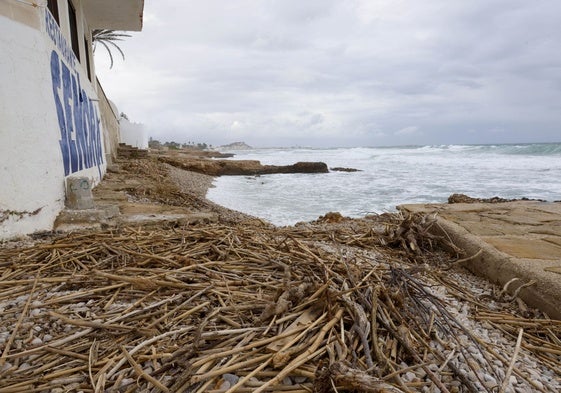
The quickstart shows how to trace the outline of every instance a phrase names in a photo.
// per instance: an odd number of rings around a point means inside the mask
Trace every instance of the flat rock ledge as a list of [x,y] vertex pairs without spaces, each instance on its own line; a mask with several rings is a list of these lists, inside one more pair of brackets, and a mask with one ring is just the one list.
[[158,157],[159,161],[166,163],[175,167],[212,176],[218,176],[255,175],[277,174],[300,173],[306,173],[313,174],[329,172],[328,166],[322,162],[298,162],[292,165],[281,166],[273,165],[263,165],[260,161],[254,160],[209,160],[177,158],[173,157]]
[[330,168],[331,171],[344,172],[361,172],[362,170],[354,168],[342,167],[334,167]]

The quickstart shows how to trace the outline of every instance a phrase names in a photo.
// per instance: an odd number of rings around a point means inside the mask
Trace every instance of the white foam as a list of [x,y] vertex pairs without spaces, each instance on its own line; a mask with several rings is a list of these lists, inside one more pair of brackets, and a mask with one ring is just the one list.
[[511,154],[513,147],[509,145],[491,146],[432,146],[412,148],[286,149],[262,149],[242,152],[233,159],[258,159],[264,164],[286,165],[301,161],[324,161],[331,167],[350,167],[359,169],[363,172],[332,172],[328,174],[312,175],[303,174],[250,177],[239,176],[218,178],[215,182],[216,188],[211,188],[207,196],[210,200],[227,207],[260,217],[277,225],[289,225],[301,221],[313,220],[329,211],[338,211],[345,215],[359,218],[370,212],[394,211],[396,205],[406,203],[446,202],[448,196],[454,193],[463,193],[474,197],[535,198],[550,200],[561,200],[561,162],[559,154],[535,154],[536,151],[546,150],[560,152],[554,145],[540,149],[540,145],[528,145],[524,148],[532,154]]

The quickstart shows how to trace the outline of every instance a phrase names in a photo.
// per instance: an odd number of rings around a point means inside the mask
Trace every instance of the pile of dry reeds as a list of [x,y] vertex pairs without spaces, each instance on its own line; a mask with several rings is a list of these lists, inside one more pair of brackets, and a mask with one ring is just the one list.
[[[490,390],[494,388],[473,381],[460,367],[465,363],[475,372],[484,369],[502,384],[497,368],[508,369],[513,357],[501,354],[464,327],[423,282],[423,274],[431,274],[417,264],[397,262],[398,251],[377,251],[392,232],[372,230],[377,224],[363,221],[359,224],[314,231],[312,227],[278,228],[214,225],[136,230],[129,228],[112,231],[72,234],[25,249],[0,250],[0,392],[132,391],[197,392],[404,392],[436,387],[442,392]],[[561,322],[521,318],[509,313],[492,312],[449,279],[435,273],[435,277],[460,297],[478,306],[478,318],[487,320],[515,337],[522,328],[526,348],[546,347],[540,354],[559,373]],[[530,388],[540,390],[525,371],[512,366],[510,373],[525,381]],[[419,370],[422,377],[407,379],[405,374]],[[476,354],[464,350],[469,343],[477,349]]]

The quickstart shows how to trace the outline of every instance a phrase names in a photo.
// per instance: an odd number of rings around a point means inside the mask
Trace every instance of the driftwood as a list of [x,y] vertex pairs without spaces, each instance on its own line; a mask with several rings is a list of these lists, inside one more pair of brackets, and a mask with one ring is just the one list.
[[[513,341],[525,329],[517,350],[530,351],[559,373],[561,322],[536,317],[525,318],[489,308],[437,268],[424,269],[436,255],[427,252],[434,239],[423,239],[424,227],[431,220],[406,222],[395,217],[380,217],[328,225],[298,226],[293,228],[249,227],[218,224],[171,228],[126,229],[70,234],[31,247],[0,250],[0,314],[2,330],[0,337],[0,392],[58,391],[117,392],[147,391],[194,392],[405,392],[437,387],[443,392],[450,391],[449,381],[460,380],[464,391],[493,391],[492,387],[466,379],[459,366],[466,363],[474,370],[485,370],[503,385],[496,362],[523,381],[530,389],[540,390],[526,371],[517,368],[512,356],[501,353],[463,326],[425,285],[426,276],[448,288],[449,292],[473,305],[476,317],[513,337]],[[463,350],[470,343],[481,356]],[[406,372],[420,371],[415,379],[405,378]]]

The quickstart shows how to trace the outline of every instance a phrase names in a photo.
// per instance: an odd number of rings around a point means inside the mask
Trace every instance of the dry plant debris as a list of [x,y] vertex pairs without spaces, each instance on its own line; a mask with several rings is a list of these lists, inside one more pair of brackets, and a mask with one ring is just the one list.
[[[118,230],[69,234],[29,248],[0,249],[0,392],[266,392],[456,392],[503,391],[515,385],[523,391],[555,391],[557,385],[546,386],[516,362],[523,355],[554,373],[558,383],[561,372],[561,322],[539,317],[522,317],[512,308],[498,308],[481,299],[430,263],[438,254],[421,253],[409,246],[413,235],[395,243],[397,250],[385,246],[400,233],[422,233],[420,220],[379,219],[351,220],[331,226],[318,223],[287,228],[253,227],[218,224],[171,228],[123,228]],[[464,310],[486,327],[505,334],[507,345],[493,343],[466,324],[449,303],[449,298],[461,299]],[[440,296],[437,286],[446,290],[446,296]]]

